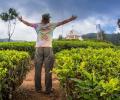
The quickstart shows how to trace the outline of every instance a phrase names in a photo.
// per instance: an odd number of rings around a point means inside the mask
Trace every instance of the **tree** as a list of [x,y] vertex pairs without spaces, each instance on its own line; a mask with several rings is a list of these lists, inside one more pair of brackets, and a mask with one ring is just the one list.
[[118,28],[120,28],[120,20],[119,18],[117,22]]
[[62,34],[60,34],[58,38],[60,40],[64,39],[63,38]]
[[8,36],[8,41],[10,41],[15,29],[16,23],[16,18],[18,15],[18,14],[14,8],[10,8],[7,12],[3,12],[0,14],[0,18],[5,22],[8,22],[8,34],[7,32]]

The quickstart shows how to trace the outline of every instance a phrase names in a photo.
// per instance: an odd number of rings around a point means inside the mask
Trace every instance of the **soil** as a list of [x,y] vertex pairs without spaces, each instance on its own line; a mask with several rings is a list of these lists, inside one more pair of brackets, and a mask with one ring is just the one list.
[[[54,74],[52,75],[53,85],[54,91],[52,96],[44,94],[45,93],[38,93],[35,91],[34,84],[34,74],[35,70],[34,68],[34,64],[32,64],[32,68],[31,69],[26,76],[26,77],[23,82],[21,86],[15,91],[13,96],[13,100],[65,100],[63,96],[64,94],[60,87],[60,85],[56,75]],[[45,75],[44,66],[42,69],[42,83],[43,91],[45,87],[44,85]]]

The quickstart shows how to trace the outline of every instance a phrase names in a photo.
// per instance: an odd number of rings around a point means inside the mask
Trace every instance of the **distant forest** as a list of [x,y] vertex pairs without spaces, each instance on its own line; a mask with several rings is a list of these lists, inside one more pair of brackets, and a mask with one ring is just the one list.
[[[111,42],[116,45],[120,45],[120,33],[115,34],[117,33],[110,34],[106,34],[105,32],[104,36],[104,40],[107,41]],[[82,38],[85,39],[97,39],[97,33],[90,33],[82,35]]]

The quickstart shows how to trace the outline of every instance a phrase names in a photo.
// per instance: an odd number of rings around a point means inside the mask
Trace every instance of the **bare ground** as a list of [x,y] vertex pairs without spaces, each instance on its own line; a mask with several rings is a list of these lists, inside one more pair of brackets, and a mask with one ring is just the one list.
[[[13,100],[65,100],[63,96],[63,94],[64,94],[59,85],[59,82],[56,75],[54,73],[53,75],[53,79],[52,77],[53,83],[53,88],[55,89],[54,94],[53,96],[46,95],[43,93],[39,93],[35,92],[34,83],[34,71],[35,73],[34,69],[34,65],[32,65],[32,68],[28,74],[27,74],[25,79],[22,84],[15,92],[13,98]],[[43,67],[42,70],[42,85],[43,89],[45,88],[44,84],[45,72]]]

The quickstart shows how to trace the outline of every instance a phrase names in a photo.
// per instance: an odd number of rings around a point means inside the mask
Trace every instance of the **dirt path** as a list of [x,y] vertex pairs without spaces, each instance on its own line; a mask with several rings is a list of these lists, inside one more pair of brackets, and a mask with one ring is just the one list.
[[[42,93],[36,93],[34,87],[34,71],[35,73],[34,69],[34,65],[33,65],[31,70],[30,71],[27,75],[21,86],[17,89],[15,93],[13,98],[15,99],[13,100],[64,100],[61,95],[61,90],[59,84],[59,80],[58,82],[57,78],[55,74],[53,74],[53,88],[55,89],[54,94],[55,95],[51,97]],[[43,89],[45,88],[44,84],[44,80],[45,76],[44,67],[42,70],[42,85]]]

